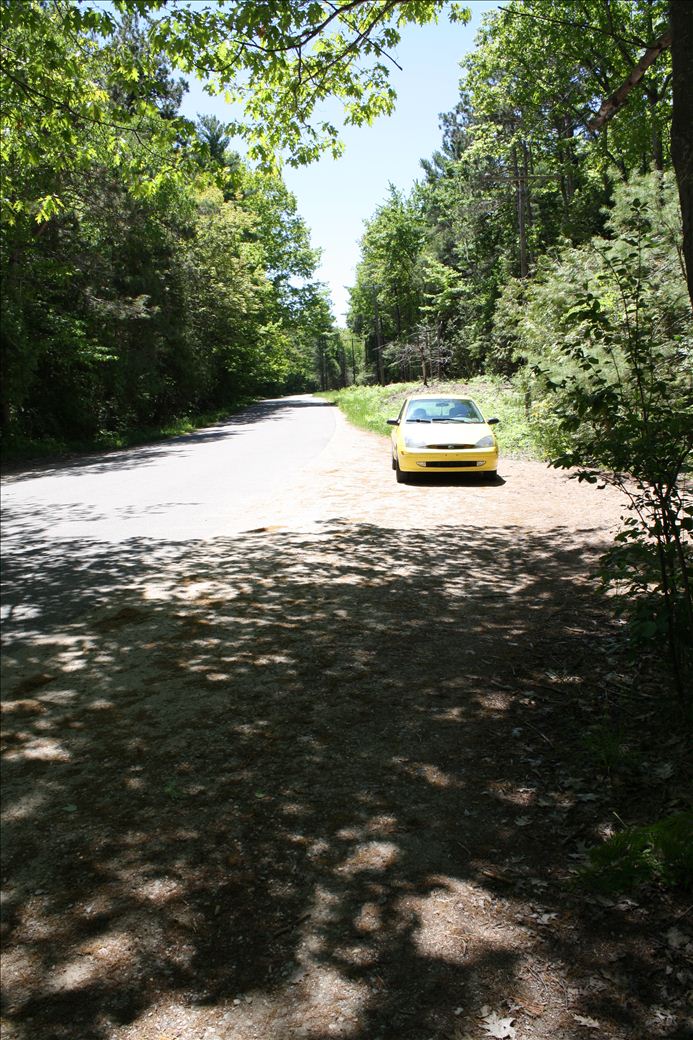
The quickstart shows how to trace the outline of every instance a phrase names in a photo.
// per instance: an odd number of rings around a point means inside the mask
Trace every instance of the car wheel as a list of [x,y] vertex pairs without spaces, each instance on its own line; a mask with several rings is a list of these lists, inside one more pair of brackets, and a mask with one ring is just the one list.
[[391,461],[392,469],[395,470],[397,469],[397,465],[396,460],[394,454],[393,454],[391,458]]
[[402,471],[399,466],[398,460],[395,459],[395,463],[396,479],[397,483],[401,484],[405,484],[408,482],[408,478],[407,474]]

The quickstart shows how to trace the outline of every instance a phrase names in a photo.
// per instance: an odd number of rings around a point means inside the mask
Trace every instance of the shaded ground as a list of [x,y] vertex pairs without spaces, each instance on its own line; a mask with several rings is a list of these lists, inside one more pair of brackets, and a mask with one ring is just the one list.
[[613,810],[640,798],[659,810],[671,800],[666,781],[641,762],[622,791],[599,772],[583,740],[597,705],[610,712],[636,681],[620,661],[618,632],[597,601],[589,574],[618,504],[532,463],[506,463],[496,487],[462,481],[408,488],[393,484],[383,442],[340,425],[338,437],[297,487],[229,523],[230,536],[203,541],[31,542],[7,561],[4,738],[5,839],[3,848],[5,1037],[117,1040],[347,1038],[362,1040],[614,1037],[690,1037],[683,997],[690,986],[691,927],[685,904],[587,899],[570,888],[571,871],[585,849],[614,825]]

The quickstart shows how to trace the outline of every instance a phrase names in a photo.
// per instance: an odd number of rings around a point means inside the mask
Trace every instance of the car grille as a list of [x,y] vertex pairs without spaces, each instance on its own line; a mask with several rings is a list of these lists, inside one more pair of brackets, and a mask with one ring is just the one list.
[[475,444],[430,444],[426,446],[428,449],[443,450],[463,450],[475,448]]
[[428,468],[460,468],[464,467],[471,468],[476,468],[478,464],[477,461],[458,461],[428,461],[423,464]]

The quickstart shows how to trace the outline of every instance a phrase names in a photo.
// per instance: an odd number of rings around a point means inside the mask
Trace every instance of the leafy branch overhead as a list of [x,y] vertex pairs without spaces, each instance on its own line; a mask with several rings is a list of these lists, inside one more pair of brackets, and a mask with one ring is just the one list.
[[[342,100],[344,121],[358,126],[392,110],[396,95],[389,81],[389,69],[397,64],[392,53],[406,24],[436,20],[444,8],[451,20],[467,20],[468,10],[439,0],[339,0],[323,3],[312,0],[235,0],[222,6],[213,3],[154,0],[116,0],[112,8],[89,2],[27,0],[22,4],[4,0],[0,9],[0,88],[4,123],[3,158],[10,170],[56,160],[70,168],[102,158],[132,168],[133,175],[157,184],[179,164],[185,153],[178,148],[174,162],[169,155],[171,146],[194,139],[192,123],[160,110],[155,88],[162,61],[183,73],[204,78],[209,94],[222,94],[233,106],[228,132],[246,140],[250,157],[271,166],[281,158],[293,164],[309,163],[325,149],[340,152],[338,128],[318,110],[329,96]],[[135,20],[140,21],[144,46],[133,48],[124,42],[123,29]],[[165,171],[148,169],[141,152],[168,156]],[[9,187],[7,203],[11,212],[22,205]],[[40,217],[50,216],[51,202],[45,202]]]
[[[239,115],[231,122],[232,132],[248,139],[251,157],[269,162],[281,151],[295,165],[312,160],[326,147],[339,152],[338,131],[332,122],[316,114],[319,105],[332,96],[343,101],[345,122],[355,125],[369,123],[379,115],[392,112],[396,95],[388,79],[390,67],[398,65],[392,53],[405,26],[436,20],[444,9],[451,21],[467,21],[470,13],[461,4],[432,0],[333,0],[324,4],[315,0],[289,0],[279,6],[272,0],[242,0],[223,5],[185,4],[164,5],[157,0],[139,6],[153,17],[151,43],[184,71],[206,79],[210,93],[219,93],[238,106]],[[120,9],[128,8],[127,0],[121,0]]]

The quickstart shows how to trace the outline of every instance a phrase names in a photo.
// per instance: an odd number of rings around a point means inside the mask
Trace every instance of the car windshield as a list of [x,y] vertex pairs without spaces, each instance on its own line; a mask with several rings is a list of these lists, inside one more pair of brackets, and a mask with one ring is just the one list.
[[448,398],[438,399],[412,399],[408,404],[405,416],[405,422],[438,422],[479,423],[484,421],[474,402],[468,399]]

